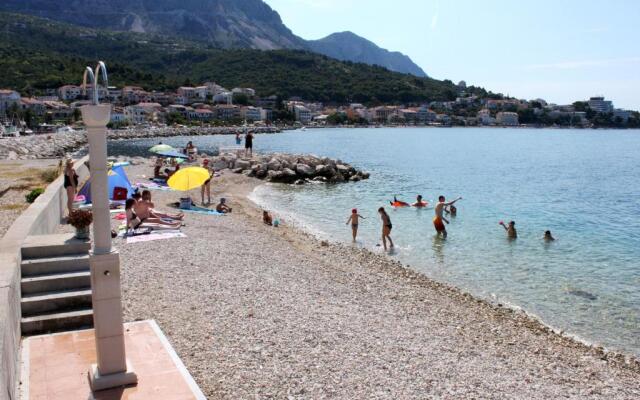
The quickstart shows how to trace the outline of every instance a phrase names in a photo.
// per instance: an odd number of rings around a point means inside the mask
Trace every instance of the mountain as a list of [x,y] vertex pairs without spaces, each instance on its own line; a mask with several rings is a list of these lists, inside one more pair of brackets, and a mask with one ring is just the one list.
[[28,14],[97,29],[159,34],[201,41],[218,48],[246,48],[266,50],[279,49],[291,49],[310,50],[333,58],[382,66],[393,71],[408,73],[422,77],[427,76],[410,58],[400,53],[388,51],[363,38],[349,32],[336,33],[320,40],[306,41],[293,34],[283,23],[278,13],[261,0],[1,0],[0,10]]
[[310,49],[315,52],[340,60],[360,62],[372,65],[378,65],[383,66],[393,71],[412,74],[421,77],[427,77],[426,73],[407,56],[399,52],[391,52],[381,48],[372,42],[351,32],[346,31],[332,34],[324,38],[307,42]]
[[162,34],[207,42],[216,47],[225,48],[249,48],[260,49],[305,48],[305,42],[290,31],[283,23],[279,15],[261,0],[1,0],[0,10],[23,13],[88,27],[118,31],[127,31]]
[[179,86],[213,80],[226,87],[253,87],[260,96],[276,95],[285,98],[297,96],[313,102],[338,103],[358,102],[373,105],[388,103],[415,103],[456,99],[457,89],[451,82],[413,76],[390,71],[384,68],[360,63],[345,62],[307,51],[284,49],[267,51],[251,49],[225,49],[211,48],[205,43],[160,35],[129,32],[114,32],[82,27],[25,15],[0,12],[0,72],[0,88],[11,88],[21,91],[25,95],[44,93],[46,89],[55,88],[65,84],[80,84],[85,65],[95,65],[98,56],[108,64],[110,85],[140,85],[149,90],[175,89]]

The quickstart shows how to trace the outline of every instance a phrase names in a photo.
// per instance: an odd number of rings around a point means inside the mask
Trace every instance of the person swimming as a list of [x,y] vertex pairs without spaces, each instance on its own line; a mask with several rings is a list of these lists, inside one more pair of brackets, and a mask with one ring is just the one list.
[[423,200],[423,196],[421,195],[417,195],[416,202],[411,205],[418,208],[428,207],[429,203]]
[[555,241],[555,239],[552,235],[550,230],[546,230],[548,231],[545,231],[543,239],[547,242]]
[[507,237],[510,239],[516,239],[517,237],[517,232],[515,226],[515,221],[510,221],[508,225],[507,225],[502,221],[500,221],[499,224],[500,225],[504,228],[507,233]]
[[457,216],[457,208],[454,206],[456,205],[452,205],[448,207],[445,207],[445,210],[444,208],[445,213],[450,215],[453,217]]
[[353,242],[354,241],[355,243],[356,239],[358,230],[359,222],[359,218],[361,218],[366,219],[366,218],[357,213],[359,212],[354,208],[347,222],[346,221],[347,226],[351,222]]
[[445,202],[445,196],[441,195],[438,199],[439,200],[434,209],[435,215],[433,221],[434,227],[438,235],[442,235],[445,239],[447,237],[447,233],[446,228],[444,223],[449,224],[449,221],[445,218],[443,214],[446,207],[450,207],[456,202],[462,199],[462,197],[458,197],[458,198],[450,202]]
[[410,204],[402,201],[399,201],[395,195],[393,201],[390,201],[390,205],[393,207],[408,207],[409,205]]

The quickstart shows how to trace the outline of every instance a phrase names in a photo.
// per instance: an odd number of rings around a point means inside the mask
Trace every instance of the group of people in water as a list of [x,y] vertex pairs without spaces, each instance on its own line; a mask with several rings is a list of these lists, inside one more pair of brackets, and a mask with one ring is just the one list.
[[[462,200],[462,196],[447,202],[445,196],[440,195],[437,202],[434,207],[434,211],[435,215],[432,221],[436,232],[436,235],[443,238],[447,238],[446,224],[451,223],[444,215],[449,215],[455,217],[457,214],[457,209],[455,203]],[[391,218],[383,206],[378,209],[382,224],[382,244],[385,251],[388,250],[387,242],[389,242],[389,248],[394,248],[394,244],[391,237],[391,233],[393,226]],[[418,195],[415,203],[411,204],[398,200],[396,196],[389,203],[394,208],[410,207],[425,208],[429,206],[428,202],[423,200],[423,195]],[[353,241],[356,242],[360,219],[366,218],[359,214],[357,209],[353,208],[346,225],[351,224]],[[515,221],[510,221],[507,225],[502,221],[498,222],[505,230],[509,239],[517,239],[517,231],[515,227]],[[546,241],[554,241],[551,231],[547,230],[542,238]]]

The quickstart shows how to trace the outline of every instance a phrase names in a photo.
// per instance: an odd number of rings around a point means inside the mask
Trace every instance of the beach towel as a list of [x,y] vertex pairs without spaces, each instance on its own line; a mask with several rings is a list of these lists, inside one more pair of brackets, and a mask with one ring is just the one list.
[[162,240],[177,238],[181,238],[188,237],[184,233],[177,231],[166,231],[164,232],[153,232],[149,234],[142,235],[136,236],[131,236],[127,237],[127,244],[134,243]]
[[181,211],[186,212],[199,214],[210,215],[214,215],[221,216],[226,215],[225,213],[221,213],[214,210],[202,207],[195,206],[191,206],[191,208],[189,209],[181,209]]
[[134,186],[138,188],[151,190],[168,191],[173,191],[170,187],[165,184],[161,184],[154,182],[136,182]]

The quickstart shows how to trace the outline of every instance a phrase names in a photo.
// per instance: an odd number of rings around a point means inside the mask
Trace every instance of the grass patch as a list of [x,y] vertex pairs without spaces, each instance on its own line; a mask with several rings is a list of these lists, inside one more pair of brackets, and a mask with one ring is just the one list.
[[28,206],[25,204],[18,204],[12,203],[14,204],[8,204],[0,205],[0,210],[3,211],[11,211],[24,209]]
[[40,178],[42,182],[47,183],[51,183],[56,179],[57,179],[60,174],[59,169],[57,168],[48,168],[50,169],[42,170],[40,173]]

